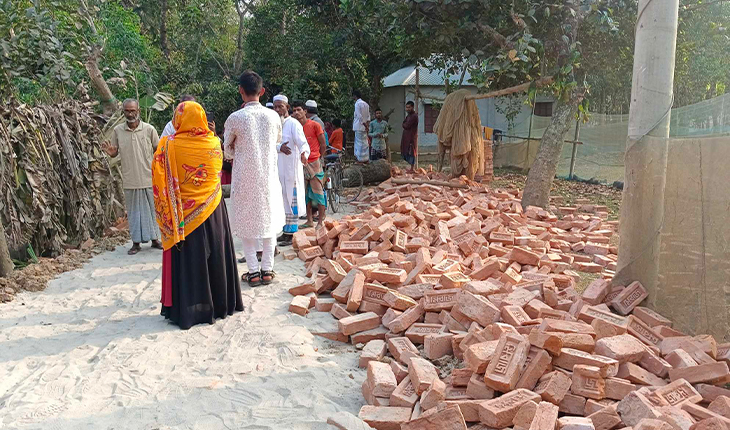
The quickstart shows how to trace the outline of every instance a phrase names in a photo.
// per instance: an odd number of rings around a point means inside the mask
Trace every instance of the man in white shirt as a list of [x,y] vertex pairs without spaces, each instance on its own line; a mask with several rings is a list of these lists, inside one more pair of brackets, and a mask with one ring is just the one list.
[[279,177],[282,188],[282,195],[286,219],[286,223],[283,230],[283,234],[278,238],[278,245],[283,246],[291,245],[293,236],[298,230],[299,201],[304,201],[305,190],[304,186],[303,165],[307,163],[310,153],[310,149],[300,122],[289,115],[288,97],[281,94],[274,97],[274,109],[282,119],[282,141],[277,145]]
[[[175,130],[171,119],[166,125],[163,130],[162,135],[161,133],[160,138],[167,136],[171,136],[171,135],[175,134]],[[191,95],[186,94],[181,97],[180,103],[188,101],[196,101],[195,97]]]
[[363,99],[360,90],[353,90],[352,95],[355,101],[355,105],[353,125],[353,131],[355,132],[354,151],[354,155],[359,163],[365,163],[369,161],[369,147],[367,133],[369,127],[370,117],[369,105]]
[[[245,71],[239,79],[239,90],[244,102],[244,107],[230,115],[225,124],[224,150],[228,158],[233,158],[232,184],[231,199],[233,203],[232,220],[231,224],[235,235],[242,239],[244,252],[249,271],[243,279],[253,286],[270,284],[274,278],[273,268],[276,236],[285,224],[285,214],[281,198],[282,192],[278,171],[277,154],[277,145],[281,141],[282,131],[281,121],[277,113],[260,104],[259,99],[264,93],[262,77],[252,71]],[[257,248],[260,240],[263,245],[261,264],[257,260]]]

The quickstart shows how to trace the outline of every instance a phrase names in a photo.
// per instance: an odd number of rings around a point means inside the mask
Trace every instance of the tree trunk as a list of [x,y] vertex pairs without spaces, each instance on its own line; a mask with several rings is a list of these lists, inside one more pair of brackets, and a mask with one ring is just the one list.
[[9,275],[14,269],[14,265],[10,257],[4,227],[1,218],[0,221],[0,277],[5,277]]
[[159,30],[160,34],[160,43],[161,49],[165,57],[169,61],[170,59],[170,52],[167,39],[167,32],[166,23],[168,11],[168,0],[161,0],[160,17],[160,26]]
[[241,73],[242,64],[243,60],[243,44],[244,22],[245,14],[239,11],[239,20],[237,38],[237,44],[236,51],[234,59],[234,75],[238,76],[237,75]]
[[582,99],[581,95],[574,93],[568,103],[560,102],[541,140],[536,159],[530,168],[522,199],[522,207],[535,206],[547,208],[549,204],[549,195],[562,151],[564,136],[569,130],[576,113],[578,105]]
[[98,60],[101,55],[100,48],[97,46],[92,47],[86,61],[85,66],[89,75],[91,85],[98,94],[99,95],[102,108],[104,115],[112,115],[117,109],[117,101],[103,77],[103,76],[99,68]]
[[347,177],[347,173],[352,170],[356,169],[361,172],[363,179],[363,184],[368,185],[366,184],[382,183],[391,177],[391,167],[387,160],[382,159],[363,165],[354,165],[344,171],[346,177],[347,183],[357,183],[356,177],[351,178]]
[[379,107],[379,103],[382,93],[382,81],[381,74],[375,71],[371,71],[372,81],[371,85],[372,93],[372,97],[370,101],[371,103],[371,108],[375,109],[375,108]]

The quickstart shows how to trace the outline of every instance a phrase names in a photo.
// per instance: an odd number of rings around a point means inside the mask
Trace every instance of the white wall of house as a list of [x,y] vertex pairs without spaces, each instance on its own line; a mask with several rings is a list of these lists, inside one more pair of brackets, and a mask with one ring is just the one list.
[[[392,151],[399,152],[402,132],[402,122],[405,116],[405,105],[407,101],[415,101],[415,86],[394,86],[384,88],[381,96],[380,107],[386,115],[393,108],[393,112],[388,119],[393,130],[389,136],[389,144]],[[417,109],[419,116],[419,148],[422,152],[436,152],[438,143],[437,135],[426,131],[425,113],[429,104],[436,104],[441,105],[446,96],[443,86],[420,86],[421,99]],[[502,111],[500,113],[500,106],[504,106],[509,102],[509,98],[497,98],[495,99],[483,99],[477,100],[482,125],[502,130],[504,134],[513,134],[510,130],[510,122]],[[524,105],[524,97],[518,100],[521,110],[513,119],[511,124],[513,128],[520,130],[518,134],[522,137],[526,137],[532,109],[529,105]],[[550,97],[538,97],[538,102],[551,102]],[[473,86],[465,86],[463,87],[477,94],[477,88]]]

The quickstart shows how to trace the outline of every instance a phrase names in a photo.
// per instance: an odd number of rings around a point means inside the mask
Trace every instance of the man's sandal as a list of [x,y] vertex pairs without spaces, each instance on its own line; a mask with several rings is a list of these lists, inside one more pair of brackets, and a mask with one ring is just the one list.
[[272,270],[270,271],[261,271],[261,279],[263,284],[266,285],[270,285],[273,281],[276,275],[276,273]]
[[262,285],[262,279],[261,272],[255,272],[253,273],[247,273],[242,276],[243,280],[244,280],[248,283],[250,287],[256,287]]
[[140,252],[141,251],[141,247],[139,245],[135,245],[135,246],[128,250],[128,255],[134,255]]

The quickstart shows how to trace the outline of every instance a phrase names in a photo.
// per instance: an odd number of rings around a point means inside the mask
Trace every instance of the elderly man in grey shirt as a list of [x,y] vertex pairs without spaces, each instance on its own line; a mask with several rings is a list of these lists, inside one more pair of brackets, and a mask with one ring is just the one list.
[[111,142],[103,147],[111,157],[121,156],[122,178],[130,233],[133,245],[127,254],[134,255],[141,250],[140,243],[151,241],[153,248],[162,249],[159,230],[156,220],[156,214],[152,186],[152,177],[151,166],[153,155],[159,141],[158,133],[153,126],[140,120],[140,111],[138,102],[133,99],[127,99],[122,103],[126,122],[115,127],[111,137]]

